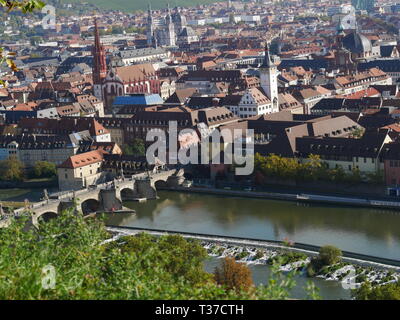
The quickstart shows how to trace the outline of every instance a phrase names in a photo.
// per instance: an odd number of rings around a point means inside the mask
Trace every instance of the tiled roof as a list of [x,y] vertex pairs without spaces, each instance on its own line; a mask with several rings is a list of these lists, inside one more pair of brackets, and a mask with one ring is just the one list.
[[95,150],[94,151],[90,151],[85,153],[75,155],[70,157],[59,166],[59,168],[66,168],[73,169],[86,166],[92,164],[100,162],[103,160],[103,154],[101,151]]
[[116,74],[120,77],[123,82],[137,81],[141,81],[145,80],[150,76],[155,76],[156,73],[154,68],[152,64],[141,64],[139,65],[133,65],[115,68],[115,70]]

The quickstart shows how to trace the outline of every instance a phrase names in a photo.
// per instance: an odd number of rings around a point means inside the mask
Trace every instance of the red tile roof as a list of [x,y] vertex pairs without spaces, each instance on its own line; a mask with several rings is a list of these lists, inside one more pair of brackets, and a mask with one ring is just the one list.
[[70,157],[60,165],[59,164],[59,168],[66,168],[73,169],[86,166],[92,164],[100,162],[103,160],[103,153],[100,151],[96,150],[84,153],[75,155]]

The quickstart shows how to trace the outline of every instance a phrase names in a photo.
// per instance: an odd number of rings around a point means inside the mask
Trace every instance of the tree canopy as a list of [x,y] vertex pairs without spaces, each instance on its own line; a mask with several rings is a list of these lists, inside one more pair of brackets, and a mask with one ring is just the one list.
[[3,160],[0,161],[0,179],[4,181],[20,181],[24,180],[24,166],[22,162],[20,161],[15,157],[10,157],[10,158]]
[[361,285],[361,287],[353,291],[352,295],[358,300],[400,300],[400,281],[397,282],[373,287],[369,281]]
[[143,140],[138,138],[135,138],[134,140],[129,143],[124,145],[123,148],[123,153],[127,155],[140,156],[144,156],[145,154],[145,145]]
[[236,262],[234,258],[226,257],[223,261],[220,267],[216,267],[214,274],[215,279],[218,284],[225,286],[230,289],[235,290],[239,292],[243,290],[248,291],[254,289],[254,285],[252,277],[251,271],[246,264]]
[[56,165],[53,163],[45,161],[37,161],[35,164],[34,169],[34,173],[35,177],[40,178],[44,178],[56,176],[57,172]]
[[55,218],[40,223],[38,228],[30,226],[30,217],[22,217],[13,220],[7,228],[0,229],[0,299],[211,299],[287,299],[290,287],[287,280],[271,279],[268,286],[260,286],[251,291],[229,288],[218,283],[213,279],[213,275],[204,271],[203,261],[208,257],[206,251],[197,240],[187,240],[178,235],[157,237],[144,233],[134,236],[125,236],[111,242],[111,235],[106,229],[102,219],[96,218],[85,218],[82,214],[67,210]]

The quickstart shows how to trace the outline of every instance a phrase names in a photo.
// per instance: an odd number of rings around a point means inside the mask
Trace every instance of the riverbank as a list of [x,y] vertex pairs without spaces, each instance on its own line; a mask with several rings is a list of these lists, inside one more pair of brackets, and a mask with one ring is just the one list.
[[[239,262],[258,265],[271,265],[276,261],[279,265],[280,270],[284,272],[297,271],[305,276],[305,270],[312,258],[318,255],[319,247],[303,244],[293,244],[293,246],[287,246],[283,242],[275,241],[266,241],[251,239],[237,238],[208,235],[194,234],[182,232],[174,232],[162,230],[151,230],[140,228],[110,226],[106,229],[119,236],[128,235],[134,235],[142,232],[146,232],[155,236],[160,236],[170,234],[179,234],[186,238],[199,240],[210,256],[218,258],[233,257]],[[368,281],[374,285],[380,285],[398,281],[400,280],[400,261],[368,256],[349,252],[343,252],[342,261],[334,265],[326,266],[313,276],[330,281],[338,281],[342,282],[343,288],[355,289],[362,285],[364,282]]]
[[312,203],[317,203],[350,206],[385,209],[396,210],[400,210],[400,201],[390,201],[378,199],[365,198],[359,197],[360,198],[342,196],[342,197],[326,195],[308,194],[280,193],[241,190],[221,189],[209,187],[171,187],[169,188],[163,188],[164,190],[173,191],[187,192],[222,195],[228,196],[239,197],[266,199],[290,201]]

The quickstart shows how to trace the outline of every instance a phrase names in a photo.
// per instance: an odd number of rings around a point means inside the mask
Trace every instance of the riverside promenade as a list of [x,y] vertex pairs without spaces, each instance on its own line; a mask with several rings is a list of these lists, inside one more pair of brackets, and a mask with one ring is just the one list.
[[210,187],[174,187],[172,188],[165,188],[165,190],[174,191],[220,195],[251,198],[266,199],[289,201],[312,203],[317,203],[350,206],[374,208],[397,210],[400,212],[400,201],[368,198],[347,196],[336,196],[299,193],[281,193],[258,191],[235,190],[227,189],[222,189]]

